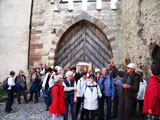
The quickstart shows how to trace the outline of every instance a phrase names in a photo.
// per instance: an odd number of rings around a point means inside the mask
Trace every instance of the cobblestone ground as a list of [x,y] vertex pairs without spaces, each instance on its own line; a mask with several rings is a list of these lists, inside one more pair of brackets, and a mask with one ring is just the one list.
[[[51,114],[47,111],[45,111],[46,107],[44,103],[44,101],[41,97],[39,101],[39,102],[35,104],[36,103],[31,102],[28,104],[23,104],[25,103],[20,104],[14,103],[13,107],[12,105],[13,112],[12,112],[8,114],[4,112],[5,107],[5,103],[0,103],[0,120],[51,120],[52,118]],[[15,100],[16,102],[16,99]]]
[[[4,102],[0,103],[0,120],[52,120],[52,116],[49,112],[45,110],[46,108],[45,103],[44,105],[44,100],[43,98],[39,98],[39,102],[35,104],[36,103],[31,102],[28,104],[23,104],[25,103],[19,104],[17,104],[16,100],[16,98],[12,107],[13,111],[12,112],[8,114],[4,112],[5,107],[6,103]],[[71,120],[71,116],[69,114],[69,120]],[[114,120],[118,120],[116,119],[111,119]],[[96,119],[97,120],[97,116]]]

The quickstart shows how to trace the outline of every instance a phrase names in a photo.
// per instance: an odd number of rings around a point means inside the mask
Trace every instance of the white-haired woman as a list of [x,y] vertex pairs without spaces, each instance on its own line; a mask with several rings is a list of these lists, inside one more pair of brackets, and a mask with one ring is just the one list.
[[63,79],[62,75],[55,75],[54,78],[54,83],[55,81],[54,85],[51,90],[51,97],[52,101],[50,106],[49,107],[49,112],[52,114],[53,118],[52,120],[63,120],[63,115],[66,111],[65,106],[64,89],[64,86],[62,85],[63,81]]
[[77,100],[76,95],[77,90],[76,86],[76,82],[73,78],[72,80],[73,74],[73,72],[69,71],[66,73],[66,80],[65,78],[63,82],[64,88],[65,98],[65,102],[66,112],[64,116],[64,120],[68,120],[68,114],[69,104],[71,108],[72,120],[76,120],[76,104]]

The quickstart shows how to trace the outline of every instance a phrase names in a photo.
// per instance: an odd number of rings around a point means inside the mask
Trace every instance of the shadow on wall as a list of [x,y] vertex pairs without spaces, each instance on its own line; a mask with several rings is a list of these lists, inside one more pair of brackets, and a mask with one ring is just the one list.
[[155,62],[156,62],[160,63],[160,46],[159,46],[155,44],[153,44],[151,49],[151,53],[152,61]]

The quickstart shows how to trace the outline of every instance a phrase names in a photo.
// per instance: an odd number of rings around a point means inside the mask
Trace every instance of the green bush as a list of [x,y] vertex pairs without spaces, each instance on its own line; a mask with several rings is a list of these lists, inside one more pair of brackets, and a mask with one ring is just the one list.
[[7,91],[1,88],[0,89],[0,95],[6,95],[7,93]]

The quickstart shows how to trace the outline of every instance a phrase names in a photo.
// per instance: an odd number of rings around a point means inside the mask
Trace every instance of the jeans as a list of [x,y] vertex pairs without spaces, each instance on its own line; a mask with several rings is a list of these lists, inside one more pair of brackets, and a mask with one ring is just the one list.
[[[21,91],[24,98],[25,103],[27,103],[27,94],[25,88],[21,88],[23,89]],[[19,94],[17,94],[17,99],[18,103],[21,103],[21,95]]]
[[107,96],[106,98],[107,110],[106,120],[111,120],[111,96]]
[[14,100],[14,93],[13,89],[9,90],[8,91],[8,97],[5,110],[6,112],[10,112],[12,110],[11,106],[12,107]]
[[76,120],[76,104],[72,102],[71,101],[71,97],[67,97],[69,98],[65,99],[65,102],[66,112],[64,116],[64,120],[68,120],[68,114],[69,104],[71,108],[71,112],[72,120]]
[[104,100],[106,99],[107,109],[106,120],[111,120],[111,96],[107,96],[105,97],[103,94],[102,96],[99,100],[99,111],[97,112],[99,112],[98,116],[99,120],[104,120]]
[[38,102],[38,91],[30,91],[30,97],[29,101],[32,101],[33,99],[33,95],[35,92],[35,102]]
[[52,117],[53,119],[51,120],[63,120],[62,114],[61,116],[59,113],[59,117],[56,117],[56,114],[53,114]]

